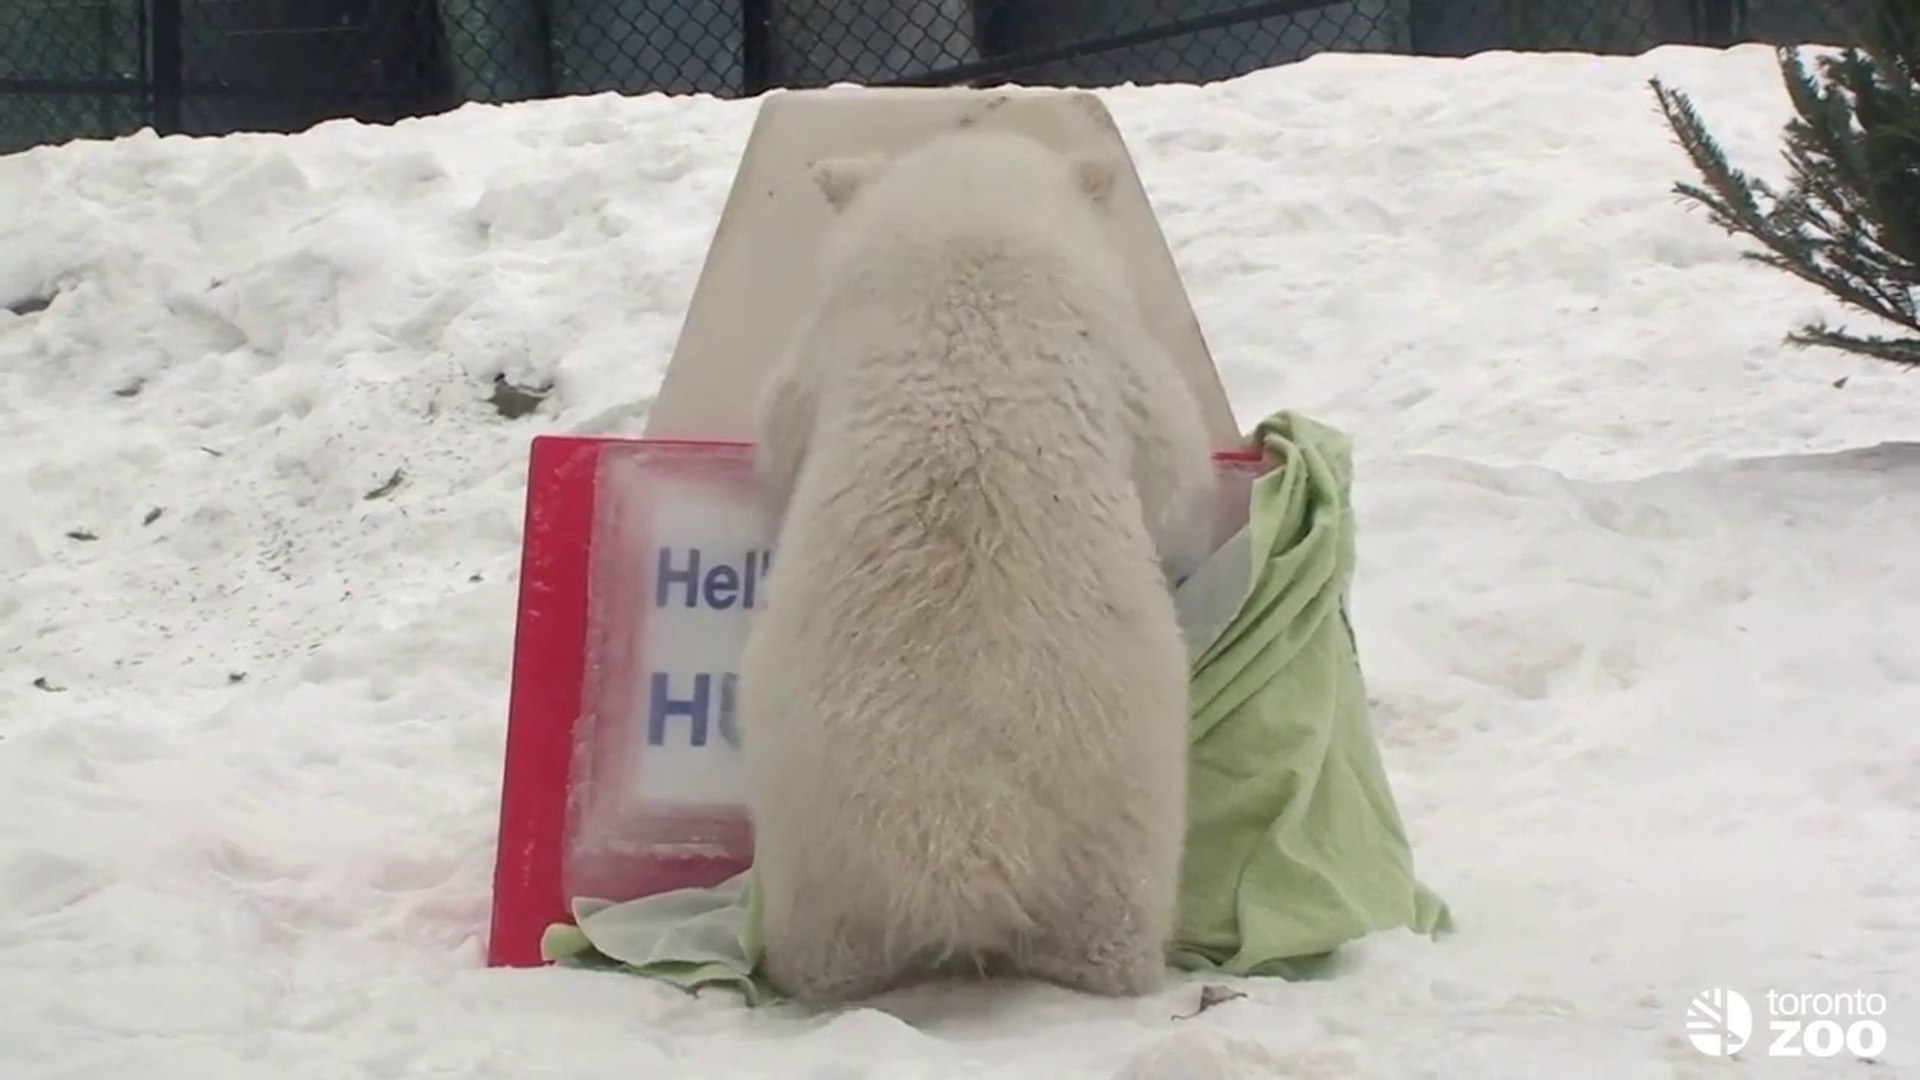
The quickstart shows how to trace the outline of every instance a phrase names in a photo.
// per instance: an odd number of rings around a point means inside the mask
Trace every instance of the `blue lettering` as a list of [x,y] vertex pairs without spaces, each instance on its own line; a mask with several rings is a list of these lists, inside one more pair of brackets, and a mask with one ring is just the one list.
[[[697,748],[707,746],[711,713],[713,676],[707,673],[693,675],[693,691],[690,698],[676,699],[671,695],[669,673],[655,671],[650,678],[647,743],[657,747],[665,744],[668,721],[676,716],[685,717],[689,723],[688,745]],[[737,749],[741,743],[737,714],[737,674],[725,673],[719,676],[718,711],[717,724],[721,737],[728,745]]]
[[740,576],[733,567],[725,565],[716,565],[707,573],[703,587],[704,598],[708,606],[716,609],[723,610],[730,608],[738,597],[740,582]]
[[755,599],[756,585],[766,577],[770,561],[770,551],[762,551],[748,553],[744,598],[744,606],[750,609],[755,607]]
[[739,749],[741,742],[736,707],[736,694],[737,674],[728,673],[721,676],[719,729],[723,740],[732,748]]
[[704,606],[716,610],[753,609],[764,592],[763,583],[770,571],[771,551],[746,551],[738,564],[717,563],[702,569],[703,555],[699,548],[685,548],[685,564],[676,565],[676,553],[673,547],[661,547],[657,554],[654,587],[654,606],[659,609],[678,605],[689,609]]
[[704,746],[707,740],[710,676],[704,673],[695,675],[693,681],[693,696],[689,699],[673,699],[669,693],[669,675],[663,672],[654,672],[651,677],[648,716],[648,744],[658,746],[664,744],[666,724],[675,715],[687,717],[690,723],[690,745],[697,747]]
[[700,563],[700,552],[696,549],[688,549],[688,562],[685,570],[676,570],[673,566],[673,548],[663,546],[658,554],[655,588],[655,606],[662,608],[669,606],[670,589],[678,582],[684,582],[686,586],[686,597],[685,606],[691,608],[697,605],[697,585]]

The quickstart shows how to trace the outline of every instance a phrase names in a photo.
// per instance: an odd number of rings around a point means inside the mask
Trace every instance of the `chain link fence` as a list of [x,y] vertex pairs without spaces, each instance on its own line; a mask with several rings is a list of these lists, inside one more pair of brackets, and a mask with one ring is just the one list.
[[78,137],[110,137],[150,126],[163,133],[218,134],[242,130],[295,131],[337,116],[379,122],[443,111],[468,101],[497,102],[611,91],[751,96],[767,89],[833,83],[1099,85],[1223,79],[1329,50],[1460,56],[1493,49],[1634,53],[1666,43],[1845,42],[1874,0],[435,0],[0,0],[0,153]]

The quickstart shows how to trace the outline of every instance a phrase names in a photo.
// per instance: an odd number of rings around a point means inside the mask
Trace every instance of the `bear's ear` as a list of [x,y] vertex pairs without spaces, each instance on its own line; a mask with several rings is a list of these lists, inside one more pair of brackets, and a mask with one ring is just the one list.
[[1072,158],[1074,174],[1084,195],[1092,204],[1104,206],[1109,203],[1119,175],[1119,162],[1109,153],[1079,153]]
[[812,165],[812,178],[835,214],[844,211],[862,188],[866,187],[885,167],[885,158],[875,155],[821,159]]

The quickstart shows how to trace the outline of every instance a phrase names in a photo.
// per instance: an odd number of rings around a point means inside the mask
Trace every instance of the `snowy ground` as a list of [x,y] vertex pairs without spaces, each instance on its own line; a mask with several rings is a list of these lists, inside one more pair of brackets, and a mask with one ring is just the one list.
[[[1643,82],[1657,71],[1691,91],[1741,163],[1771,172],[1786,104],[1768,54],[1751,48],[1727,56],[1668,49],[1639,60],[1490,56],[1464,62],[1329,56],[1222,85],[1110,91],[1244,425],[1283,405],[1341,424],[1358,440],[1362,567],[1356,617],[1388,754],[1423,876],[1454,904],[1462,932],[1438,943],[1387,935],[1354,948],[1341,977],[1309,986],[1267,982],[1191,1021],[1192,985],[1146,1002],[1101,1005],[1034,988],[991,1001],[918,998],[911,1023],[871,1010],[827,1019],[745,1010],[621,976],[482,968],[526,444],[537,430],[637,432],[674,336],[753,111],[751,103],[607,97],[461,113],[386,130],[336,123],[297,138],[134,139],[0,157],[0,303],[0,391],[0,1077],[29,1078],[799,1078],[1645,1078],[1723,1075],[1684,1038],[1687,999],[1712,986],[1744,992],[1765,1022],[1765,991],[1874,991],[1890,999],[1880,1062],[1767,1060],[1764,1031],[1740,1057],[1754,1075],[1920,1076],[1920,446],[1883,445],[1920,436],[1920,378],[1830,354],[1783,352],[1780,335],[1830,306],[1811,288],[1737,259],[1740,248],[1667,191],[1686,172]],[[509,423],[482,401],[497,374],[557,385],[539,414]]]

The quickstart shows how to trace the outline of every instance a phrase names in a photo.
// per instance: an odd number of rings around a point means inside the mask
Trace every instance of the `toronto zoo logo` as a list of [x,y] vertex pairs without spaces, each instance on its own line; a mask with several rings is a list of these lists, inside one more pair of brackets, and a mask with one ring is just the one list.
[[1745,998],[1739,992],[1716,988],[1697,994],[1688,1005],[1686,1026],[1689,1040],[1696,1049],[1711,1056],[1726,1056],[1736,1053],[1746,1045],[1751,1036],[1753,1019],[1751,1009]]
[[[1847,992],[1792,993],[1769,990],[1764,997],[1768,1014],[1766,1056],[1832,1058],[1842,1053],[1869,1062],[1885,1051],[1888,1038],[1884,1024],[1876,1018],[1885,1014],[1889,1002],[1884,994],[1855,991]],[[1746,997],[1733,989],[1713,988],[1693,996],[1686,1010],[1686,1036],[1696,1050],[1711,1057],[1732,1056],[1748,1045],[1755,1032],[1754,1010]]]

